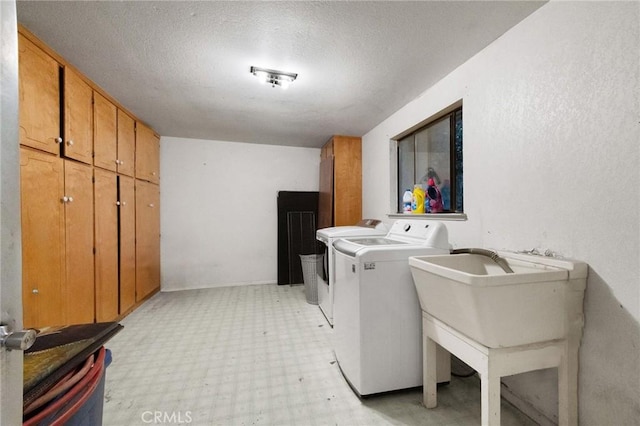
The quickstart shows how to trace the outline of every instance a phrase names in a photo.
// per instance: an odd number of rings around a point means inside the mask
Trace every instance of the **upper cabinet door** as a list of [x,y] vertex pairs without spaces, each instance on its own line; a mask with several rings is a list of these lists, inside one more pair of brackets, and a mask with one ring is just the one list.
[[137,121],[136,130],[136,158],[135,177],[139,179],[148,181],[159,184],[159,169],[160,165],[159,156],[159,139],[152,129]]
[[117,108],[111,102],[101,95],[94,91],[94,102],[93,106],[94,126],[94,149],[95,153],[94,160],[94,165],[107,170],[116,171],[117,167]]
[[59,78],[60,68],[57,62],[21,34],[19,34],[19,103],[20,125],[20,144],[55,154],[60,152],[59,144],[61,140],[60,125],[60,97]]
[[64,70],[64,121],[65,125],[63,153],[65,157],[71,158],[88,164],[92,164],[93,145],[93,107],[92,103],[93,95],[93,91],[89,85],[74,71],[67,67]]
[[319,189],[318,212],[318,228],[320,229],[333,226],[333,219],[334,183],[333,156],[329,156],[321,159],[320,166]]
[[134,177],[135,163],[135,141],[136,135],[135,124],[135,120],[121,110],[117,110],[117,165],[119,173],[129,176]]

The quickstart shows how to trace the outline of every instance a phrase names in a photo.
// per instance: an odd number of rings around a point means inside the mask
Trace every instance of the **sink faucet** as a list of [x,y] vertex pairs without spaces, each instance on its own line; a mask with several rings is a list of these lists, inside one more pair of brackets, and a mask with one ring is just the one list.
[[479,248],[463,248],[459,249],[454,249],[450,251],[450,254],[474,254],[481,255],[489,257],[493,260],[507,273],[514,273],[504,258],[500,257],[495,251]]

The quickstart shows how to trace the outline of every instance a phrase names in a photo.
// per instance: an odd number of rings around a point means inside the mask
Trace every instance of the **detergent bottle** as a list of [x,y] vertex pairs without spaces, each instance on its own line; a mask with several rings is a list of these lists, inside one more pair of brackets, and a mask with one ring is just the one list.
[[412,211],[412,202],[413,196],[412,192],[408,189],[404,192],[403,197],[403,213],[406,214],[410,214]]
[[429,204],[428,205],[428,211],[431,213],[438,213],[443,211],[442,195],[439,189],[435,183],[433,178],[429,178],[427,191],[425,199],[425,205]]
[[411,211],[414,214],[424,214],[424,202],[425,194],[424,190],[420,184],[416,184],[413,191]]

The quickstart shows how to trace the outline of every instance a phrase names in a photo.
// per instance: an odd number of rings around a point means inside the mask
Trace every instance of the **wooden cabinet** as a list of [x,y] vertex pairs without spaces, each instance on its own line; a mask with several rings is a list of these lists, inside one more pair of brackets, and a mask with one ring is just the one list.
[[159,155],[159,138],[151,128],[140,123],[112,98],[84,76],[22,26],[18,26],[19,40],[20,147],[23,271],[23,312],[25,328],[116,320],[160,288]]
[[136,301],[140,301],[160,287],[160,219],[159,208],[160,194],[158,185],[136,179],[136,286]]
[[95,168],[94,174],[95,227],[95,289],[96,293],[95,314],[97,322],[115,321],[119,313],[119,278],[118,255],[119,246],[118,239],[118,198],[117,177],[115,173]]
[[104,96],[94,91],[94,166],[134,177],[135,157],[135,120],[118,108]]
[[93,109],[94,125],[93,129],[94,133],[94,166],[111,171],[117,171],[117,140],[118,132],[117,123],[118,115],[116,106],[99,93],[93,92],[94,100]]
[[66,324],[65,269],[65,220],[64,211],[65,205],[62,201],[64,190],[64,175],[63,160],[55,156],[21,147],[20,153],[22,252],[23,303],[23,319],[25,328],[36,328],[41,326]]
[[[74,159],[92,165],[93,155],[93,92],[91,87],[81,78],[79,74],[69,67],[62,68],[58,61],[37,46],[23,35],[19,33],[19,69],[20,99],[19,103],[20,115],[20,144],[54,154],[60,154],[60,144],[64,145],[62,151],[65,157]],[[63,79],[62,94],[63,104],[60,103],[60,75]],[[61,132],[61,116],[64,117],[64,136]]]
[[118,173],[133,177],[134,177],[135,167],[135,141],[136,135],[135,124],[135,120],[118,108],[117,115],[117,153]]
[[65,157],[74,159],[88,164],[92,164],[93,146],[93,90],[75,71],[68,67],[64,68],[64,139],[63,152]]
[[59,83],[60,67],[57,61],[43,51],[20,33],[18,38],[19,54],[19,103],[20,125],[20,144],[55,154],[59,153],[61,137],[60,126],[60,100]]
[[69,161],[44,153],[21,147],[21,189],[23,268],[23,298],[25,327],[36,327],[74,323],[94,322],[93,188],[91,167]]
[[94,224],[93,183],[93,171],[91,167],[83,164],[64,159],[65,179],[65,244],[67,317],[68,324],[77,324],[94,322],[95,317],[94,310],[95,297],[94,280],[94,241],[93,228]]
[[151,128],[137,121],[136,128],[136,143],[135,178],[159,184],[159,171],[160,167],[159,154],[159,137],[155,134]]
[[348,136],[334,136],[324,145],[321,151],[318,226],[320,228],[336,226],[354,225],[362,219],[362,193],[361,138]]
[[126,314],[134,305],[136,301],[136,263],[135,202],[135,186],[133,178],[126,176],[118,176],[119,209],[119,292],[119,314]]

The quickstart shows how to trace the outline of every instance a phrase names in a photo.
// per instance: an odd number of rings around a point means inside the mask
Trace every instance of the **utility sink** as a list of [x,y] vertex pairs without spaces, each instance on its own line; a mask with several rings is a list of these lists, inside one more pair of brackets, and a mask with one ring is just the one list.
[[473,340],[489,348],[502,348],[567,338],[570,333],[581,332],[583,323],[583,299],[588,269],[587,264],[582,262],[519,253],[497,252],[514,272],[508,273],[490,257],[477,254],[462,254],[409,257],[409,262],[422,310]]

